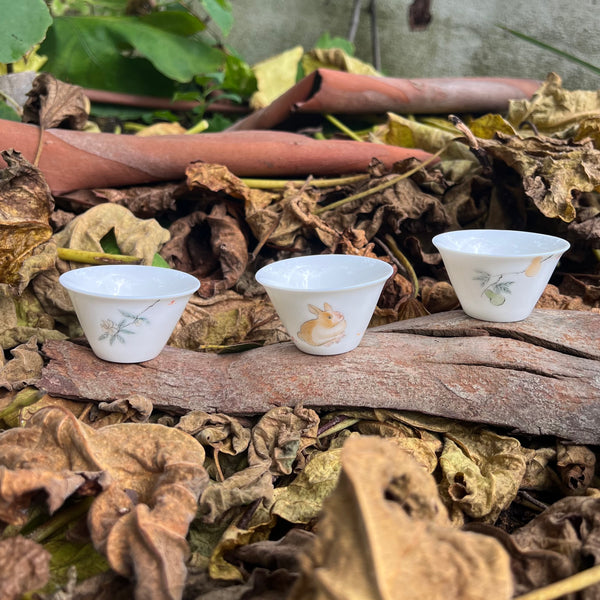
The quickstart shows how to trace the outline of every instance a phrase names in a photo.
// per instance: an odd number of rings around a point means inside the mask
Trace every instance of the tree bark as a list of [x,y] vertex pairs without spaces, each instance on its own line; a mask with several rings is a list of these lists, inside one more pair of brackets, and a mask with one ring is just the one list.
[[515,431],[538,435],[551,435],[578,443],[600,444],[600,315],[577,311],[535,310],[527,320],[517,323],[490,323],[471,319],[459,310],[369,329],[358,348],[346,354],[322,357],[300,353],[291,342],[273,345],[237,354],[207,354],[168,347],[155,359],[139,364],[113,364],[96,358],[89,348],[64,341],[48,341],[42,349],[49,359],[38,386],[51,395],[83,400],[110,401],[139,393],[151,399],[155,407],[178,414],[197,409],[234,415],[262,414],[274,406],[300,404],[320,410],[372,407],[418,412],[448,418],[501,426]]

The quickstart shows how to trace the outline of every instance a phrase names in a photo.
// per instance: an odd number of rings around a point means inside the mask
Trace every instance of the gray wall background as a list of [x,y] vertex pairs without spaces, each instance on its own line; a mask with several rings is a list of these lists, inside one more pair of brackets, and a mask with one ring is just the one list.
[[[567,60],[523,41],[500,29],[498,25],[517,30],[600,67],[600,0],[431,0],[432,21],[425,31],[410,31],[408,24],[408,10],[412,0],[376,0],[378,28],[381,52],[381,68],[385,75],[397,77],[497,76],[544,79],[549,71],[555,71],[562,77],[564,86],[569,89],[600,89],[600,76]],[[251,65],[297,45],[309,51],[324,32],[334,36],[348,37],[355,0],[232,0],[234,25],[227,40]],[[369,0],[363,0],[359,25],[355,41],[357,57],[372,64]]]

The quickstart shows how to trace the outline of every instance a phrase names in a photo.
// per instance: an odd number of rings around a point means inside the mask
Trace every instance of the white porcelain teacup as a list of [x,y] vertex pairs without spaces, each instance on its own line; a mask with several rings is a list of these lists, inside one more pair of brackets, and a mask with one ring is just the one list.
[[199,279],[187,273],[168,268],[139,265],[103,265],[73,269],[61,275],[59,281],[67,289],[80,324],[93,351],[98,357],[107,361],[123,363],[143,362],[158,356],[166,344],[190,297],[200,286]]
[[331,254],[298,257],[275,262],[264,267],[256,273],[256,280],[264,286],[282,322],[297,348],[306,353],[318,355],[332,355],[348,352],[358,346],[368,326],[386,280],[393,274],[393,267],[385,261],[362,256]]
[[529,316],[544,290],[561,256],[571,246],[567,241],[555,236],[522,231],[481,229],[452,231],[435,236],[432,241],[440,252],[450,280],[465,313],[476,319],[499,322],[510,322],[523,320]]

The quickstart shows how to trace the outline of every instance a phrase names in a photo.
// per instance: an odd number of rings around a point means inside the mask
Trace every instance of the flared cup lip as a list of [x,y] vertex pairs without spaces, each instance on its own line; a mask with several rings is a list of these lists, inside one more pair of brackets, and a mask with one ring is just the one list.
[[439,234],[433,237],[432,242],[440,252],[446,252],[465,256],[497,258],[501,259],[520,258],[528,258],[565,253],[570,247],[570,243],[562,238],[547,234],[517,230],[485,229],[460,229]]
[[[200,281],[194,276],[186,272],[164,267],[145,265],[95,265],[73,269],[60,275],[59,281],[64,288],[71,292],[84,295],[89,297],[124,300],[173,299],[190,296],[200,288]],[[151,278],[160,283],[157,288],[149,293],[132,293],[128,292],[118,293],[103,291],[101,287],[103,279],[105,283],[112,277],[125,279],[129,284],[137,278],[141,282],[145,279]]]
[[[256,281],[266,288],[299,293],[327,293],[358,289],[376,285],[386,281],[392,276],[394,269],[390,264],[377,258],[344,254],[320,254],[295,257],[273,262],[259,269],[255,275]],[[282,273],[296,271],[300,277],[302,273],[301,269],[303,265],[313,269],[328,267],[334,273],[344,265],[347,269],[353,265],[362,269],[360,281],[343,285],[333,285],[309,286],[307,281],[308,273],[304,273],[306,286],[302,286],[297,283],[281,282],[277,276],[277,272]],[[366,274],[364,268],[369,269]]]

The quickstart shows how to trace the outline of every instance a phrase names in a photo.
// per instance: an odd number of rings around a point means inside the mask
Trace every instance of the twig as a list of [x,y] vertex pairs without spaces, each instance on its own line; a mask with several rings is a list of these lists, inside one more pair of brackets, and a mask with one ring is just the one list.
[[467,139],[468,144],[471,151],[480,163],[486,174],[491,174],[493,170],[488,156],[484,149],[480,146],[477,138],[460,118],[454,115],[449,115],[448,119]]
[[565,595],[576,592],[596,584],[600,583],[600,564],[591,568],[544,587],[514,598],[513,600],[555,600]]
[[426,160],[422,162],[416,167],[381,184],[357,194],[352,195],[326,206],[318,209],[314,212],[315,215],[319,215],[323,213],[337,208],[349,202],[363,198],[383,190],[394,185],[400,181],[406,179],[435,161],[447,148],[447,144]]

